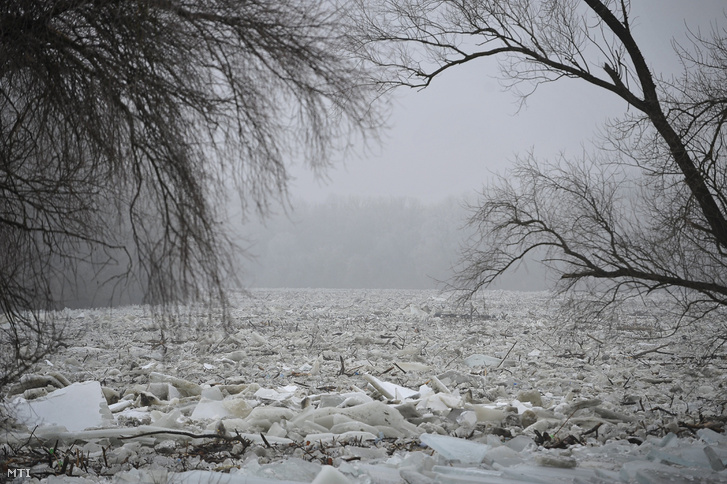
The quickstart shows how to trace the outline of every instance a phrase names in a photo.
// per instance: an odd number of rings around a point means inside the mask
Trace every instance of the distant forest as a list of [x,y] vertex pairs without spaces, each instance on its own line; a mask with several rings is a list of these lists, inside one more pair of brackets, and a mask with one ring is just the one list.
[[[469,235],[466,223],[469,213],[461,199],[451,198],[438,203],[426,204],[414,199],[402,198],[375,198],[333,197],[322,203],[291,202],[292,209],[286,214],[278,214],[240,224],[239,215],[230,217],[228,234],[238,248],[232,260],[237,279],[226,284],[233,290],[240,284],[245,288],[345,288],[444,289],[460,256],[460,248]],[[134,275],[121,282],[113,277],[124,268],[123,264],[110,264],[97,271],[82,262],[77,269],[54,287],[58,308],[69,308],[138,304],[143,302],[144,284]],[[545,271],[541,265],[531,260],[492,285],[492,289],[525,290],[542,290],[546,288]]]
[[[426,204],[409,198],[377,198],[333,197],[322,203],[293,202],[294,210],[288,214],[246,224],[236,238],[242,250],[239,258],[241,281],[248,287],[392,288],[424,289],[443,288],[459,258],[459,249],[467,236],[466,223],[468,212],[461,201],[453,198],[434,204]],[[523,290],[545,289],[545,275],[539,264],[531,262],[500,282],[497,288]]]

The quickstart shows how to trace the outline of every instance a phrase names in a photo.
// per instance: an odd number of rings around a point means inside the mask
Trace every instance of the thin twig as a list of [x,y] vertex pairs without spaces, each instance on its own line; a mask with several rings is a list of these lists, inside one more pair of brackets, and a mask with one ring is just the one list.
[[119,439],[130,439],[147,436],[162,434],[183,435],[195,439],[208,438],[221,439],[231,441],[236,441],[242,438],[238,435],[237,437],[232,437],[215,433],[211,434],[195,434],[190,432],[171,430],[162,430],[158,431],[145,432],[131,436],[120,436]]
[[576,408],[567,418],[561,425],[558,429],[553,435],[556,436],[565,425],[574,415],[577,411],[581,409],[582,408]]
[[631,358],[635,359],[650,353],[670,354],[671,353],[659,352],[660,349],[667,347],[671,343],[667,343],[652,349],[647,350],[631,355]]
[[604,344],[603,341],[600,340],[589,334],[586,334],[586,336],[592,339],[602,345]]
[[598,432],[599,428],[603,425],[603,422],[598,422],[594,427],[587,431],[582,434],[582,436],[588,435],[594,433],[595,433],[595,436],[598,437]]
[[496,368],[499,368],[505,360],[509,355],[512,350],[517,343],[517,339],[513,344],[508,351],[505,356],[499,363]]
[[653,407],[652,406],[651,411],[655,411],[658,410],[668,414],[676,418],[677,414],[661,407],[657,406],[658,407]]
[[343,356],[339,355],[339,356],[341,367],[338,374],[339,376],[345,374],[345,365]]

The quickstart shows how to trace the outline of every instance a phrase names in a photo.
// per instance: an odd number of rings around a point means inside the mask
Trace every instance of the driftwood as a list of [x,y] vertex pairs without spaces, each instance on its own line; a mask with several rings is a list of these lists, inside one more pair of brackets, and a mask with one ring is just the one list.
[[674,353],[670,353],[659,351],[660,350],[670,345],[668,343],[660,346],[631,355],[630,357],[634,359],[639,358],[646,355],[650,353],[656,353],[670,355]]
[[147,436],[163,434],[178,435],[189,437],[195,439],[202,439],[206,438],[219,439],[229,441],[236,441],[249,445],[253,442],[248,439],[241,436],[236,430],[236,436],[229,436],[222,432],[216,433],[211,433],[197,434],[190,432],[169,429],[171,430],[162,430],[145,432],[129,436],[123,436],[117,437],[121,440],[137,438]]
[[506,354],[501,360],[497,366],[498,369],[507,358],[516,344],[517,344],[517,339],[512,345]]

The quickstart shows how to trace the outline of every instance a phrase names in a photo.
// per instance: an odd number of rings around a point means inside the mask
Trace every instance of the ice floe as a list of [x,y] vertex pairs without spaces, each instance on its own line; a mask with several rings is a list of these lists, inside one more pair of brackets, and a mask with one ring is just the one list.
[[[727,438],[724,433],[727,380],[724,348],[710,348],[710,358],[695,358],[708,343],[706,330],[668,335],[653,315],[640,308],[624,314],[622,322],[576,328],[566,321],[547,293],[486,293],[487,313],[458,313],[445,298],[429,291],[388,291],[256,290],[240,298],[231,312],[232,328],[200,314],[199,323],[171,328],[152,321],[147,308],[133,307],[73,312],[72,323],[97,328],[38,367],[9,388],[4,407],[3,466],[9,470],[28,469],[35,483],[260,483],[310,482],[326,484],[408,483],[597,483],[727,482]],[[659,344],[642,345],[656,333]],[[175,335],[168,344],[160,332]]]
[[13,417],[20,422],[32,427],[38,425],[55,425],[64,427],[69,431],[76,431],[105,426],[113,423],[113,418],[106,401],[99,382],[92,381],[74,383],[33,400],[17,397],[8,404],[8,409]]

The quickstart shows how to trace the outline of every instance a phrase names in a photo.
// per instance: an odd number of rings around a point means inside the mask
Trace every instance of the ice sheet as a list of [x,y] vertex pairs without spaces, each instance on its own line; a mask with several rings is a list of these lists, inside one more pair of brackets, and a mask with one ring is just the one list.
[[60,425],[72,432],[97,427],[107,426],[113,424],[113,417],[102,392],[100,383],[96,381],[79,382],[55,391],[44,397],[28,401],[19,397],[13,400],[9,407],[12,415],[19,421],[32,428],[37,425]]
[[[26,381],[44,385],[31,390],[52,390],[56,383],[94,379],[108,388],[107,395],[117,413],[98,430],[67,430],[50,421],[37,429],[18,429],[0,435],[16,449],[40,444],[84,450],[91,472],[75,466],[73,476],[44,478],[70,484],[93,482],[130,482],[309,482],[313,481],[392,484],[556,482],[603,484],[607,482],[660,482],[667,478],[685,482],[727,482],[727,437],[706,427],[692,432],[687,429],[721,422],[718,390],[727,387],[727,377],[717,363],[727,356],[724,351],[701,364],[675,364],[673,356],[649,352],[648,362],[628,357],[656,346],[635,335],[635,326],[648,324],[659,335],[659,318],[643,308],[630,309],[609,328],[596,324],[576,330],[559,320],[549,295],[499,292],[487,294],[487,313],[502,316],[479,319],[465,315],[438,294],[419,291],[387,291],[255,290],[230,305],[231,318],[242,325],[233,331],[207,316],[196,328],[180,326],[163,353],[158,347],[158,326],[149,323],[148,308],[134,307],[84,311],[88,324],[105,330],[81,331],[84,337],[47,364],[34,368]],[[710,331],[703,328],[686,336],[664,337],[658,345],[669,343],[669,352],[698,353]],[[89,401],[71,386],[75,407]],[[91,415],[102,414],[101,392]],[[545,448],[571,438],[567,448]],[[79,428],[95,422],[84,421],[70,427]],[[420,320],[412,307],[427,313]],[[160,357],[147,365],[150,352]],[[542,432],[552,439],[545,446]],[[711,398],[698,398],[703,389]]]
[[469,464],[479,464],[483,459],[490,449],[489,445],[448,436],[435,434],[422,434],[420,437],[421,442],[433,449],[440,455],[446,459],[451,460],[457,460],[462,463]]

